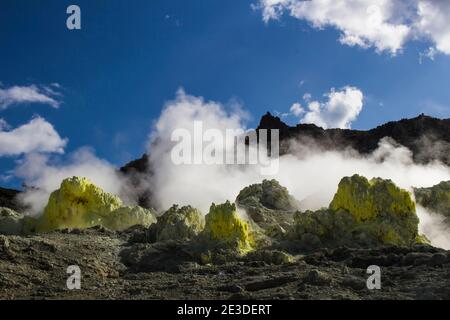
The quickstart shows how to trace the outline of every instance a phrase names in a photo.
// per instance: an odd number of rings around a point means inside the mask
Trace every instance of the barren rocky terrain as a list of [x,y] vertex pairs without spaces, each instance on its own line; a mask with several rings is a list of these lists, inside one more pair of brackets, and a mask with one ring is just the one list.
[[[424,245],[409,247],[384,247],[369,249],[352,249],[344,247],[320,250],[307,254],[295,255],[295,261],[288,262],[266,259],[265,255],[248,257],[222,263],[202,264],[183,252],[181,243],[171,241],[152,244],[145,242],[145,230],[141,227],[134,227],[122,232],[110,231],[100,227],[86,230],[66,230],[31,236],[0,236],[0,299],[7,299],[450,299],[450,252]],[[373,264],[379,265],[381,269],[381,290],[369,290],[366,286],[366,267]],[[68,265],[78,265],[81,270],[81,290],[67,290],[66,281],[69,276],[66,272]],[[134,265],[129,265],[130,259],[137,261]],[[131,259],[128,251],[134,254]]]
[[[152,188],[146,188],[139,194],[140,179],[153,176],[149,157],[145,155],[120,170],[136,188],[140,206],[126,204],[116,195],[107,193],[84,177],[69,177],[63,180],[59,189],[52,192],[42,215],[31,217],[18,200],[19,191],[0,188],[0,299],[304,299],[450,299],[450,251],[433,247],[430,240],[420,232],[416,205],[420,205],[440,215],[442,223],[449,223],[450,181],[444,181],[432,187],[414,188],[412,192],[399,188],[392,180],[377,178],[370,179],[357,175],[342,177],[335,194],[328,206],[315,211],[301,211],[299,202],[276,180],[265,180],[242,189],[234,201],[211,205],[208,212],[203,212],[189,205],[183,206],[174,205],[158,213],[148,205],[152,203]],[[449,150],[448,121],[423,116],[384,125],[366,132],[351,130],[325,130],[311,125],[287,126],[279,119],[268,114],[262,118],[260,128],[280,128],[282,142],[293,138],[314,139],[326,149],[330,145],[354,148],[362,153],[370,152],[383,136],[391,136],[412,149],[415,161],[420,163],[438,160],[448,165],[448,152],[438,153],[431,157],[423,157],[423,147],[414,141],[434,138],[438,140],[442,150]],[[67,286],[69,266],[78,266],[81,273],[81,289],[71,289]],[[369,266],[381,267],[381,289],[368,289]],[[418,133],[409,139],[415,129]]]

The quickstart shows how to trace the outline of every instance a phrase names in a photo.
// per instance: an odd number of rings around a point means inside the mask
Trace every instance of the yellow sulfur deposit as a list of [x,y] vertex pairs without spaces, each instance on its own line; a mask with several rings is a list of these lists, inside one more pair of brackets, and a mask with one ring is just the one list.
[[205,223],[204,218],[200,211],[190,206],[177,207],[179,205],[173,205],[170,209],[165,212],[162,216],[158,217],[158,220],[154,227],[156,239],[159,241],[181,239],[190,239],[194,238],[203,230]]
[[441,214],[447,217],[450,217],[450,181],[443,181],[438,184],[434,186],[427,188],[414,188],[414,192],[416,199],[417,203],[430,210],[436,213]]
[[345,177],[340,181],[338,189],[329,207],[316,211],[297,212],[295,216],[294,238],[300,240],[308,248],[324,246],[343,246],[410,245],[418,242],[422,243],[426,240],[418,234],[418,219],[415,208],[415,204],[409,192],[398,187],[390,180],[384,180],[380,178],[376,178],[369,181],[364,177],[357,175],[350,177]]
[[103,225],[113,229],[118,230],[140,223],[148,224],[155,221],[153,214],[147,210],[139,207],[124,207],[120,198],[112,194],[105,192],[86,178],[80,177],[72,177],[62,181],[60,188],[52,193],[43,214],[37,222],[36,231],[42,232],[66,228],[86,228],[98,225]]
[[228,201],[226,203],[218,205],[212,204],[209,212],[206,216],[205,228],[203,234],[209,240],[215,241],[225,245],[225,246],[235,248],[241,253],[245,253],[253,249],[254,244],[254,240],[248,223],[239,217],[236,211],[236,206]]
[[385,180],[378,178],[368,180],[364,177],[357,175],[350,177],[344,177],[339,184],[338,190],[330,204],[330,209],[335,210],[345,210],[351,213],[358,222],[373,219],[383,213],[389,213],[394,215],[405,216],[415,213],[415,204],[409,192],[399,188],[390,180]]
[[134,225],[142,225],[147,227],[156,222],[156,215],[154,211],[137,206],[124,206],[115,210],[109,214],[102,217],[100,224],[105,227],[112,230],[123,230],[128,228]]

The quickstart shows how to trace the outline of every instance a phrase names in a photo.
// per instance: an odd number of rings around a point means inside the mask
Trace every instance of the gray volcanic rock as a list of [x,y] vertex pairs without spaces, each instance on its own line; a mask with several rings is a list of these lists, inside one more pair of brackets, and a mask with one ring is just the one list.
[[274,180],[264,180],[259,184],[253,184],[241,190],[236,199],[236,203],[238,207],[244,209],[251,219],[257,224],[265,230],[266,234],[273,237],[277,237],[283,235],[285,231],[293,222],[294,213],[299,207],[299,202],[290,194],[286,188],[280,185],[278,181]]
[[162,215],[157,218],[157,223],[152,226],[150,232],[153,233],[156,241],[173,240],[187,240],[195,237],[204,229],[205,219],[200,211],[190,206],[184,206],[180,208],[176,205],[174,205]]
[[25,235],[30,233],[34,230],[35,220],[34,218],[28,216],[24,216],[24,215],[9,208],[0,207],[0,234],[11,235]]
[[11,209],[3,207],[0,207],[0,234],[14,235],[18,235],[22,233],[23,229],[23,215]]
[[446,217],[450,218],[450,181],[442,181],[442,182],[432,187],[428,188],[414,188],[414,192],[417,203],[428,209],[432,210],[432,211],[443,215]]

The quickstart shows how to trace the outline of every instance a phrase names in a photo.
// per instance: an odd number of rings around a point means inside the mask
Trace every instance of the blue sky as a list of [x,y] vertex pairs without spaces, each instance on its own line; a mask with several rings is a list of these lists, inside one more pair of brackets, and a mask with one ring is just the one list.
[[[37,114],[53,125],[60,136],[69,139],[64,151],[68,153],[83,146],[91,146],[99,157],[119,166],[141,155],[144,151],[151,125],[158,117],[165,102],[174,98],[178,88],[183,87],[189,94],[228,104],[237,101],[252,115],[249,126],[256,126],[261,115],[268,111],[288,112],[293,103],[301,102],[304,94],[309,93],[314,100],[322,101],[331,88],[356,87],[364,93],[364,106],[351,127],[357,129],[368,129],[388,121],[417,115],[423,112],[436,117],[450,117],[450,56],[444,53],[437,54],[433,59],[424,59],[420,64],[419,57],[430,45],[430,40],[408,41],[397,55],[358,46],[344,45],[338,41],[341,31],[332,26],[317,30],[306,20],[287,14],[264,23],[261,10],[251,8],[257,1],[235,1],[213,0],[204,1],[114,0],[65,1],[61,0],[32,1],[26,0],[5,0],[0,2],[0,88],[35,85],[50,88],[52,83],[58,83],[61,87],[52,87],[60,94],[54,97],[60,104],[58,109],[44,103],[19,103],[0,110],[1,118],[14,128],[27,123]],[[66,7],[71,4],[79,4],[82,14],[82,30],[67,30],[66,25]],[[0,165],[4,174],[13,169],[22,156],[2,156]],[[3,181],[2,185],[18,187],[18,179]],[[285,121],[295,125],[299,118],[288,116]]]

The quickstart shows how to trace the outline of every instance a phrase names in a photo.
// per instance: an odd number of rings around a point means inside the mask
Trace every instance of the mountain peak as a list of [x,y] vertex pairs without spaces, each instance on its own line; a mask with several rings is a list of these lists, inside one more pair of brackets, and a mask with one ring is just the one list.
[[259,125],[257,129],[280,129],[280,130],[289,128],[289,126],[284,123],[278,116],[274,116],[269,112],[268,112],[264,115],[263,115],[260,121]]

